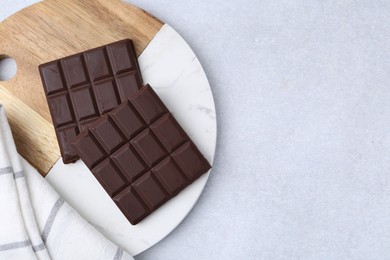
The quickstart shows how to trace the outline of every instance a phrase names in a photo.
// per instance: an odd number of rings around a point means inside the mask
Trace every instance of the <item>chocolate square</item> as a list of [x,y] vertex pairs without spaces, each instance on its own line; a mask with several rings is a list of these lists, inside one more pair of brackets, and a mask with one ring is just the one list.
[[149,211],[144,204],[139,198],[135,191],[133,190],[135,189],[130,186],[129,186],[118,194],[118,195],[113,198],[114,202],[115,202],[122,212],[131,223],[137,223],[139,222],[146,217],[149,213]]

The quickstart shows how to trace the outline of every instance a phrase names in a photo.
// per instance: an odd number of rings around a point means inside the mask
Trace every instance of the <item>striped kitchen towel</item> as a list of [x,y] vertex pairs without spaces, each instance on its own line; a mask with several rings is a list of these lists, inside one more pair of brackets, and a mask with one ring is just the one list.
[[86,221],[59,196],[39,173],[22,158],[17,152],[4,109],[0,104],[0,260],[47,259],[113,259],[118,260],[133,259],[130,255],[109,241]]

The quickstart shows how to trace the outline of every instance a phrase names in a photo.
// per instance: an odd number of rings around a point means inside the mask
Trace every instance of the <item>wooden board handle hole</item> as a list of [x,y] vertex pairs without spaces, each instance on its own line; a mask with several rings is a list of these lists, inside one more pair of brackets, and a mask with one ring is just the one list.
[[11,57],[7,55],[4,55],[0,54],[0,81],[7,81],[11,79],[16,76],[17,70],[17,64],[15,60]]

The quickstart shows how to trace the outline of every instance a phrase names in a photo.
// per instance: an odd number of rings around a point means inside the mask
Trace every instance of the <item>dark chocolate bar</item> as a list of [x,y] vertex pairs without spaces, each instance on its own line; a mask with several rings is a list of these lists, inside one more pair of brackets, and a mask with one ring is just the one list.
[[90,125],[87,130],[73,139],[72,143],[78,154],[130,222],[134,225],[146,217],[170,198],[174,196],[211,168],[211,166],[174,118],[151,87],[147,85],[119,106]]
[[133,45],[131,40],[123,40],[103,46],[44,64],[40,65],[39,69],[44,88],[64,163],[74,162],[79,158],[69,143],[70,140],[84,130],[92,122],[105,113],[110,111],[116,107],[143,86],[139,67]]

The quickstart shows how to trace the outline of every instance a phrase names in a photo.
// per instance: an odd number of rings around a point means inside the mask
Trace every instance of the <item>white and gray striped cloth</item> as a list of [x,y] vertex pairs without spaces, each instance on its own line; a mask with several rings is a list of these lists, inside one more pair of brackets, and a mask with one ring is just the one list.
[[4,109],[0,104],[0,260],[7,259],[27,260],[38,259],[113,259],[118,260],[133,259],[130,255],[108,240],[86,221],[59,196],[39,173],[25,161],[17,152]]

